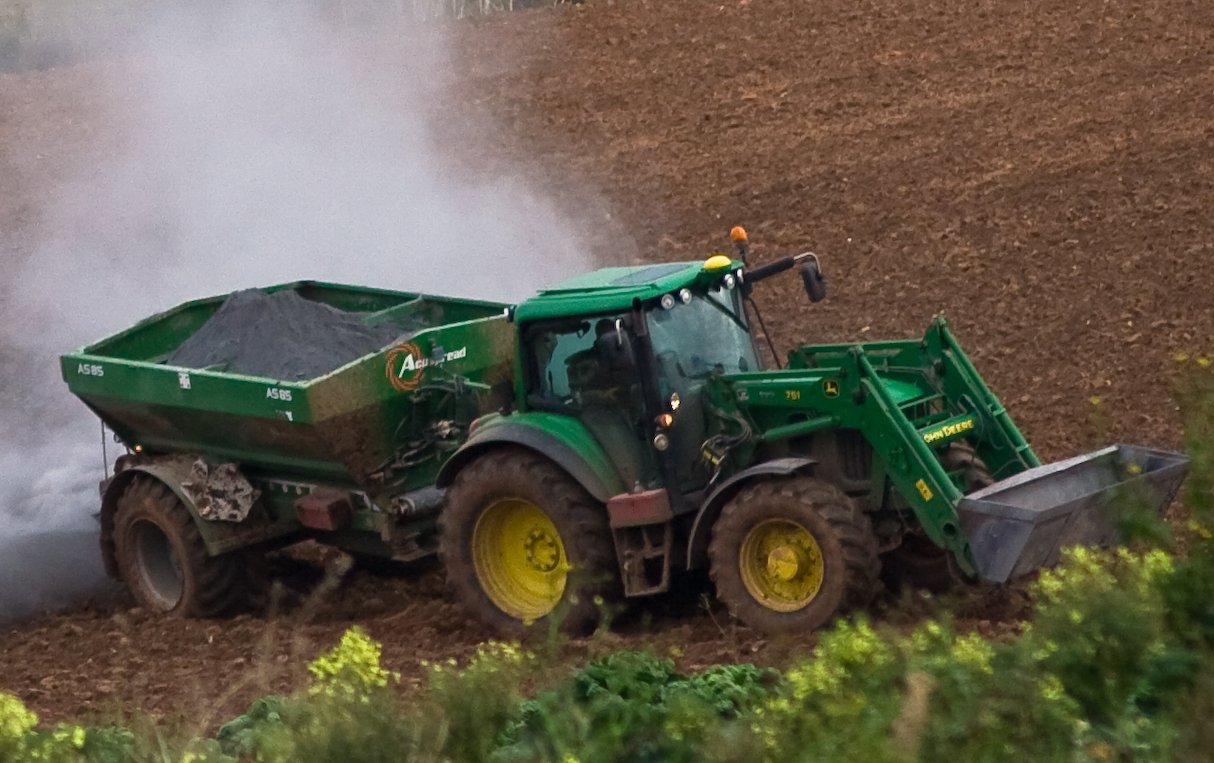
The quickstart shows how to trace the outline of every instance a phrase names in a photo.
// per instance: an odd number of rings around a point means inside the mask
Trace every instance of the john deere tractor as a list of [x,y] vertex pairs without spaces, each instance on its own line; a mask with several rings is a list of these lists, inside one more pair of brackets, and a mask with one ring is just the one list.
[[921,339],[846,345],[803,345],[792,349],[783,367],[766,368],[752,318],[758,312],[748,298],[760,281],[797,267],[811,302],[826,296],[817,256],[807,253],[749,269],[744,231],[734,229],[738,258],[717,254],[706,261],[604,269],[552,287],[514,308],[517,372],[512,406],[477,419],[467,441],[438,474],[438,486],[450,488],[439,522],[448,576],[472,611],[504,629],[558,612],[575,623],[592,622],[603,601],[666,592],[679,571],[707,567],[720,599],[743,621],[765,631],[809,630],[873,597],[881,578],[939,589],[960,578],[1002,582],[1056,561],[1061,546],[1112,543],[1117,538],[1113,501],[1132,494],[1158,511],[1165,508],[1186,472],[1184,457],[1130,446],[1117,446],[1044,468],[1003,407],[983,381],[940,317]]

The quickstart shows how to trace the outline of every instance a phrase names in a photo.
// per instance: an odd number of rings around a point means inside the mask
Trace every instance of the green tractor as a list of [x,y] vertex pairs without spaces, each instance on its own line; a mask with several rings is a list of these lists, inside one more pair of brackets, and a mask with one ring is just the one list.
[[826,291],[816,255],[806,254],[747,269],[744,231],[734,230],[740,257],[716,255],[704,262],[603,269],[551,288],[514,308],[518,341],[513,405],[478,419],[465,445],[446,462],[436,481],[449,492],[439,521],[448,576],[471,611],[503,629],[545,617],[558,608],[575,623],[592,622],[604,600],[665,592],[678,571],[707,567],[719,597],[744,623],[768,632],[814,630],[842,611],[867,604],[884,579],[939,589],[959,578],[1002,582],[1055,562],[1061,546],[1114,543],[1117,529],[1107,506],[1120,494],[1145,495],[1154,511],[1165,509],[1187,471],[1183,456],[1121,445],[1044,468],[939,317],[920,340],[796,347],[783,368],[765,368],[747,304],[757,282],[798,266],[810,301],[821,301]]
[[749,268],[744,233],[735,229],[738,253],[698,262],[607,268],[566,281],[512,306],[303,282],[275,287],[400,331],[388,345],[315,377],[296,381],[172,364],[172,352],[217,313],[223,298],[189,303],[63,359],[64,378],[129,449],[102,488],[102,547],[111,568],[146,606],[187,615],[221,614],[255,587],[246,572],[263,551],[309,537],[358,554],[408,560],[438,552],[463,603],[476,617],[508,633],[553,617],[575,631],[591,626],[623,599],[664,593],[684,579],[678,573],[707,568],[720,598],[744,623],[767,632],[808,631],[871,599],[883,581],[941,588],[958,579],[1004,582],[1056,562],[1062,546],[1117,543],[1118,507],[1130,503],[1161,513],[1172,500],[1188,468],[1184,456],[1123,444],[1044,467],[940,318],[917,340],[794,347],[783,367],[766,368],[749,296],[760,281],[796,268],[812,302],[826,295],[817,257],[808,253]]

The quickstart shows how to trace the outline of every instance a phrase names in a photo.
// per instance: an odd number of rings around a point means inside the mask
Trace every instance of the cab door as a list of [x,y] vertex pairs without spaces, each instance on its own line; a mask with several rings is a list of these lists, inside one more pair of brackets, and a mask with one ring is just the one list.
[[637,344],[631,330],[632,315],[625,313],[601,315],[589,318],[537,322],[523,329],[523,338],[527,356],[527,403],[530,408],[565,414],[577,418],[602,446],[625,484],[631,489],[652,489],[662,485],[647,433],[648,428],[642,380],[635,356]]

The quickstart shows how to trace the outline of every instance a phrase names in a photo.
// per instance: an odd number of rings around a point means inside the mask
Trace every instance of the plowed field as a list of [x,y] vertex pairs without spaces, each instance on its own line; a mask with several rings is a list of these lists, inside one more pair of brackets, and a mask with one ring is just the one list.
[[[1214,320],[1214,14],[1202,0],[894,0],[884,3],[850,0],[594,0],[578,5],[451,23],[455,88],[443,95],[440,118],[455,141],[474,129],[470,106],[498,125],[491,140],[468,141],[468,163],[505,161],[520,166],[578,222],[603,261],[693,259],[726,245],[730,225],[747,226],[759,261],[810,248],[821,255],[831,291],[828,301],[810,306],[794,277],[769,281],[755,292],[778,345],[912,335],[941,311],[1044,459],[1062,458],[1109,439],[1175,447],[1181,430],[1170,396],[1176,354],[1207,351]],[[132,611],[120,596],[83,609],[5,627],[0,648],[0,684],[50,721],[123,705],[200,717],[228,718],[254,695],[294,685],[302,662],[356,622],[384,641],[386,666],[417,680],[420,660],[465,657],[486,634],[443,596],[440,570],[426,569],[387,578],[357,571],[317,609],[297,606],[282,618],[179,623]],[[32,216],[72,153],[92,141],[93,77],[105,60],[0,77],[0,246],[18,255],[30,246]],[[797,644],[771,644],[688,597],[657,603],[622,624],[606,645],[679,647],[683,667],[736,659],[775,661]],[[1018,606],[1005,598],[967,604],[977,628],[997,630]],[[568,655],[604,647],[591,640],[562,646]],[[297,588],[310,577],[307,567],[286,565]]]

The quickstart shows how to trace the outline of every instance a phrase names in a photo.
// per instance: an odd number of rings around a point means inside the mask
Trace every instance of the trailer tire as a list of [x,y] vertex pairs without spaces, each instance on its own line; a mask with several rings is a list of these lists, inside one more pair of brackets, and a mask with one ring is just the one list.
[[741,489],[724,507],[715,524],[709,549],[710,573],[719,597],[734,615],[753,628],[768,633],[808,632],[820,627],[837,615],[868,604],[875,591],[879,571],[878,546],[870,522],[852,499],[831,484],[809,477],[796,476],[755,482]]
[[[883,556],[882,577],[887,588],[896,592],[906,585],[936,594],[946,593],[961,583],[975,582],[962,573],[953,560],[951,552],[938,546],[920,532],[908,532],[903,538],[901,544]],[[987,466],[968,442],[951,442],[939,458],[946,471],[953,472],[964,470],[964,490],[966,494],[993,484],[994,480]]]
[[258,565],[248,563],[247,552],[235,552],[213,557],[208,554],[201,534],[193,518],[179,497],[160,481],[149,477],[138,477],[132,480],[118,499],[114,522],[114,542],[120,575],[139,605],[147,609],[184,617],[217,617],[227,615],[256,602],[264,591],[264,576],[252,576]]
[[560,467],[543,457],[525,449],[505,448],[480,457],[459,471],[448,491],[438,521],[440,536],[439,551],[449,583],[468,613],[505,635],[517,635],[532,625],[557,621],[562,631],[579,634],[587,633],[599,623],[605,608],[622,600],[614,543],[605,508]]

